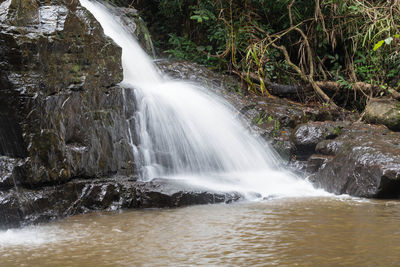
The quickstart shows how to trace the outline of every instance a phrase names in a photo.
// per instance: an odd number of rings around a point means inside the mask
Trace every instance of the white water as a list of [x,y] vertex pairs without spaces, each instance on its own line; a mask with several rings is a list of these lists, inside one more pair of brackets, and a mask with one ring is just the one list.
[[240,121],[233,117],[234,109],[221,99],[204,88],[181,81],[172,81],[162,77],[157,69],[122,22],[100,3],[88,0],[80,0],[81,4],[91,12],[103,27],[105,34],[112,38],[122,49],[122,61],[124,73],[123,88],[124,86],[125,109],[131,128],[129,134],[142,180],[148,180],[159,177],[175,179],[182,179],[194,184],[218,190],[235,190],[245,194],[256,192],[264,196],[274,196],[283,197],[327,195],[324,191],[314,189],[311,184],[279,168],[279,161],[268,145],[260,138],[254,136],[247,131]]
[[42,226],[31,226],[23,228],[17,229],[9,229],[4,231],[0,231],[0,250],[5,247],[16,246],[40,246],[45,244],[61,242],[59,241],[63,240],[71,240],[78,236],[78,233],[70,233],[65,236],[65,232],[61,229],[55,226],[50,225]]

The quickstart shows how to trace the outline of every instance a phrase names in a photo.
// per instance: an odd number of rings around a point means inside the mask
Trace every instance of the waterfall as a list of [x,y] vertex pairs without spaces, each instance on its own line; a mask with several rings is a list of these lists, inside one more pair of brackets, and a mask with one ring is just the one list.
[[129,132],[137,166],[142,180],[149,180],[156,178],[182,179],[190,183],[218,190],[233,190],[247,195],[255,191],[263,196],[309,196],[326,194],[313,188],[311,184],[279,168],[279,160],[271,149],[261,138],[253,136],[233,114],[238,113],[229,104],[201,86],[182,81],[173,81],[162,76],[150,59],[141,48],[134,37],[118,17],[113,14],[108,8],[96,1],[80,0],[81,4],[91,12],[104,29],[105,34],[114,40],[122,49],[122,61],[124,78],[122,83],[127,119],[130,126]]

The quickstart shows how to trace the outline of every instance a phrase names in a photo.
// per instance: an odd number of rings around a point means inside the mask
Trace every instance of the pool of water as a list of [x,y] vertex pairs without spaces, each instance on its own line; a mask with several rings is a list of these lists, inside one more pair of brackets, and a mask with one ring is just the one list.
[[54,223],[0,232],[0,266],[194,266],[366,266],[397,266],[400,262],[400,201],[384,201],[347,198],[320,197],[318,198],[293,198],[231,204],[194,206],[185,208],[130,211],[115,213],[96,213],[71,217]]

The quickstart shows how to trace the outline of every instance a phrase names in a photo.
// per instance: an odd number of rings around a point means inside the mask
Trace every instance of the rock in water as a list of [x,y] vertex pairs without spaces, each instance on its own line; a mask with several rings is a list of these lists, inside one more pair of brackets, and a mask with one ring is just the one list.
[[132,208],[154,208],[177,207],[196,204],[221,203],[227,203],[239,200],[242,196],[237,193],[220,192],[207,189],[186,184],[180,181],[174,181],[163,179],[156,179],[150,182],[139,182],[126,177],[113,177],[115,178],[83,180],[76,179],[61,185],[53,186],[46,186],[36,189],[30,189],[22,188],[5,191],[0,191],[0,229],[8,227],[14,227],[34,223],[46,222],[50,220],[72,215],[85,213],[98,210],[112,210]]
[[373,198],[400,198],[400,134],[395,132],[390,131],[384,126],[374,126],[361,123],[354,123],[342,127],[339,136],[333,139],[327,139],[319,142],[316,147],[315,154],[308,161],[314,163],[318,157],[319,163],[317,167],[318,171],[313,175],[312,179],[317,186],[336,194],[348,194],[354,196]]

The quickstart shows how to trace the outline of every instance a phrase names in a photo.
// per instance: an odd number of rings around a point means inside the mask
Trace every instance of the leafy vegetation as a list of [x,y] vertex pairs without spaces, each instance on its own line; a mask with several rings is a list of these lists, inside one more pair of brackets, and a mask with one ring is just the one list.
[[137,0],[136,6],[141,10],[141,14],[149,24],[159,50],[174,58],[190,60],[206,65],[214,69],[236,74],[244,80],[251,91],[269,95],[268,82],[275,82],[285,84],[301,83],[314,89],[316,97],[332,105],[336,103],[361,109],[366,99],[372,96],[388,94],[397,97],[400,84],[400,0],[385,1],[369,0],[276,0],[272,1],[260,0],[164,0],[142,1]]

